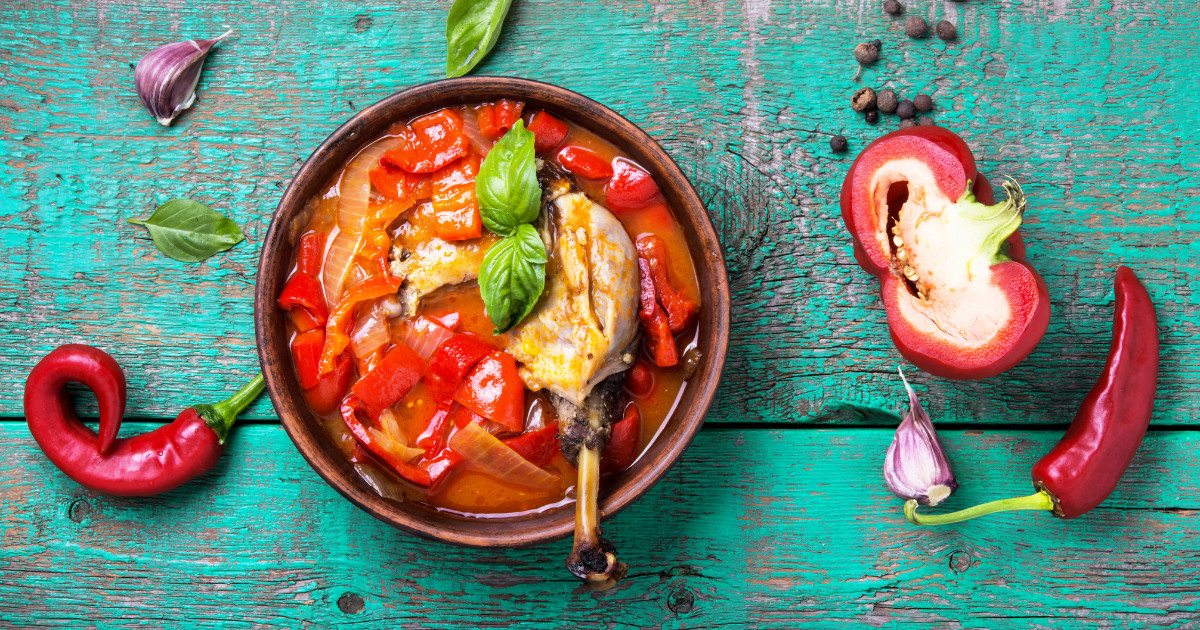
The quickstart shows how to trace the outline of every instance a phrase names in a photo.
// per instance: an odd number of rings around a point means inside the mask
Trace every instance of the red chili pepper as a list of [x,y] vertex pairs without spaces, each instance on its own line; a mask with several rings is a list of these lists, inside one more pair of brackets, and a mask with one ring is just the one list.
[[566,169],[582,177],[589,179],[604,179],[612,176],[614,172],[611,162],[605,160],[593,151],[583,147],[571,145],[559,150],[556,160]]
[[569,130],[567,124],[544,111],[540,111],[533,115],[527,128],[535,135],[535,151],[540,154],[548,152],[558,147],[565,139]]
[[639,446],[641,430],[641,422],[640,411],[636,403],[630,402],[626,406],[621,420],[612,424],[610,437],[601,460],[601,473],[609,473],[618,472],[628,469],[635,461],[639,453]]
[[613,164],[614,174],[605,187],[606,206],[617,214],[646,207],[660,197],[661,191],[649,173],[640,167],[624,159],[616,159]]
[[[262,375],[258,376],[229,399],[216,405],[197,405],[184,411],[171,423],[144,434],[128,438],[117,438],[126,402],[126,381],[120,367],[112,357],[100,350],[86,345],[68,344],[55,349],[36,365],[27,379],[24,400],[25,413],[31,433],[51,462],[81,485],[103,493],[130,496],[147,496],[169,491],[210,470],[221,456],[228,433],[238,413],[257,397],[264,387]],[[93,391],[100,407],[100,435],[95,433],[80,421],[69,404],[66,387],[69,382],[81,383]]]
[[905,507],[906,516],[914,523],[932,525],[956,522],[999,511],[1043,509],[1063,518],[1073,518],[1086,513],[1104,501],[1115,488],[1134,456],[1143,439],[1151,418],[1157,382],[1159,351],[1157,316],[1148,292],[1130,269],[1122,265],[1116,272],[1113,337],[1105,367],[1099,380],[1085,398],[1072,423],[1059,443],[1032,467],[1032,478],[1037,492],[1029,496],[995,501],[950,514],[917,515],[915,501],[909,501]]
[[1051,310],[1047,286],[1032,267],[1009,253],[1020,240],[1015,236],[1025,206],[1023,194],[1015,184],[1005,185],[1010,197],[1005,203],[991,206],[991,186],[977,173],[973,156],[960,137],[937,126],[922,126],[891,132],[868,145],[852,164],[842,186],[841,205],[844,222],[853,237],[856,257],[861,267],[879,278],[893,342],[904,357],[929,373],[958,380],[992,377],[1018,363],[1033,350],[1046,331]]
[[528,461],[539,467],[546,467],[561,449],[557,422],[553,422],[540,429],[529,431],[519,436],[503,440],[503,442]]

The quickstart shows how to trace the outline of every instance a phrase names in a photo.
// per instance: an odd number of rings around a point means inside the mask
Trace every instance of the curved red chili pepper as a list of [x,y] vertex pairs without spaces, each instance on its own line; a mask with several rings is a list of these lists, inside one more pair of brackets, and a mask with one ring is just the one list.
[[[1047,329],[1050,312],[1048,290],[1042,278],[1024,260],[1024,248],[1016,229],[1020,222],[1020,205],[1014,198],[1010,204],[994,205],[991,185],[976,170],[975,160],[965,142],[952,132],[934,125],[900,130],[881,137],[864,149],[849,169],[841,190],[841,206],[844,222],[853,237],[855,257],[861,267],[879,278],[891,336],[901,355],[925,371],[948,378],[973,379],[994,376],[1018,363],[1034,349]],[[917,219],[905,222],[901,208],[926,208]],[[941,230],[919,227],[930,217]],[[985,269],[987,282],[975,281]]]
[[[261,375],[228,400],[216,405],[201,405],[184,410],[173,422],[148,433],[129,438],[115,438],[122,420],[126,399],[126,381],[120,367],[112,357],[100,350],[86,345],[67,344],[51,352],[36,365],[27,379],[24,399],[25,413],[31,433],[50,461],[81,485],[110,495],[146,496],[168,491],[212,469],[223,451],[225,439],[236,415],[262,391],[264,385]],[[79,382],[94,392],[100,407],[99,436],[78,419],[65,392],[68,382]]]
[[1116,487],[1139,447],[1149,426],[1157,382],[1159,347],[1156,312],[1147,290],[1129,268],[1122,266],[1116,272],[1113,338],[1102,376],[1085,398],[1072,423],[1058,444],[1031,468],[1036,492],[1031,496],[995,501],[952,513],[937,515],[916,515],[916,501],[909,501],[905,507],[906,517],[915,524],[934,525],[956,522],[995,512],[1010,510],[1048,510],[1062,518],[1073,518],[1086,513],[1104,501]]
[[1032,477],[1036,487],[1049,493],[1055,501],[1054,513],[1064,518],[1073,518],[1089,511],[1105,500],[1112,492],[1132,460],[1149,426],[1157,384],[1159,349],[1156,311],[1147,291],[1130,268],[1122,266],[1117,269],[1115,288],[1115,307],[1112,342],[1103,374],[1084,400],[1073,422],[1059,443],[1032,468]]

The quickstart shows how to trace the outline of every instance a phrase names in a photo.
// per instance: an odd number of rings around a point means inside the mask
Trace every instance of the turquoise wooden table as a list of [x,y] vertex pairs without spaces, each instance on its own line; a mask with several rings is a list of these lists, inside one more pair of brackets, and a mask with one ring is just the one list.
[[[131,384],[127,433],[142,432],[193,403],[221,398],[258,369],[250,311],[259,246],[282,190],[310,151],[353,112],[404,87],[442,76],[445,2],[162,3],[17,0],[0,7],[0,438],[0,626],[186,626],[541,627],[855,627],[905,621],[940,627],[1200,627],[1200,432],[1200,179],[1194,134],[1200,123],[1200,75],[1192,58],[1200,8],[1184,0],[907,2],[909,13],[958,23],[958,41],[910,40],[876,0],[656,0],[645,2],[517,0],[497,50],[477,72],[531,77],[579,91],[625,114],[658,139],[694,180],[722,237],[734,291],[731,356],[715,407],[695,443],[659,486],[611,521],[608,530],[632,573],[618,588],[600,594],[583,590],[562,568],[569,540],[516,551],[470,551],[421,540],[374,521],[323,484],[294,450],[264,397],[234,431],[231,449],[213,472],[175,492],[149,499],[117,499],[86,491],[53,468],[34,445],[22,417],[22,382],[37,358],[65,341],[105,347],[123,364]],[[982,382],[950,382],[910,369],[910,377],[942,429],[962,486],[951,507],[1029,491],[1028,468],[1059,436],[1098,373],[1110,341],[1113,269],[1121,262],[1137,269],[1158,305],[1163,354],[1152,430],[1118,492],[1095,512],[1068,523],[1043,514],[1009,514],[938,530],[908,526],[879,472],[903,396],[874,280],[857,268],[836,206],[840,184],[855,151],[896,123],[867,124],[848,109],[849,96],[862,84],[933,94],[937,120],[967,138],[987,176],[1018,178],[1031,198],[1024,231],[1029,257],[1049,284],[1054,313],[1046,339],[1021,366]],[[196,107],[166,129],[142,109],[133,90],[133,67],[144,52],[169,41],[217,35],[235,29],[208,61]],[[162,257],[140,228],[126,223],[174,196],[200,199],[242,224],[247,241],[198,265]],[[883,59],[854,84],[853,44],[878,37]],[[852,152],[831,154],[828,133],[845,133]]]

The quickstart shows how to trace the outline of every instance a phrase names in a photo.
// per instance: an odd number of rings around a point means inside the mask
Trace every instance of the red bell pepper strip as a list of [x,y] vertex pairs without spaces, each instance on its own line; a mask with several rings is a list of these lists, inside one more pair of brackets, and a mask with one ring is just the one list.
[[636,403],[630,402],[626,406],[621,420],[612,424],[610,438],[601,458],[601,473],[607,473],[620,472],[630,467],[638,456],[641,431],[641,420],[640,411]]
[[951,513],[934,515],[918,514],[916,500],[905,503],[905,514],[909,521],[921,525],[938,525],[962,521],[982,515],[1011,510],[1046,510],[1061,518],[1075,518],[1088,512],[1106,500],[1116,487],[1143,440],[1151,419],[1156,390],[1159,358],[1158,319],[1148,291],[1129,268],[1122,266],[1116,272],[1113,335],[1104,369],[1099,379],[1084,399],[1072,423],[1057,445],[1032,467],[1031,475],[1036,492],[1029,496],[998,500]]
[[638,238],[636,245],[640,259],[646,260],[653,280],[657,300],[667,315],[669,328],[672,333],[682,332],[691,322],[698,310],[698,306],[690,300],[682,296],[670,283],[667,276],[667,260],[666,247],[661,238],[653,235],[645,235]]
[[[24,396],[24,410],[30,432],[50,461],[75,481],[88,488],[102,493],[127,496],[147,496],[169,491],[212,469],[222,454],[230,429],[238,414],[257,397],[264,387],[263,377],[259,375],[229,399],[216,405],[196,405],[180,413],[174,421],[147,433],[125,438],[117,438],[126,402],[126,381],[120,367],[112,357],[100,350],[86,345],[69,344],[58,347],[38,362],[27,378]],[[82,423],[71,408],[66,385],[71,382],[81,383],[93,391],[100,408],[99,435]]]
[[436,402],[441,403],[452,399],[463,379],[477,363],[497,349],[476,335],[468,333],[459,333],[444,341],[431,358],[426,384]]
[[638,313],[644,335],[643,342],[654,360],[655,364],[660,367],[670,367],[678,364],[678,354],[674,338],[669,326],[668,317],[658,302],[649,261],[639,255],[640,290],[639,295],[640,308]]
[[409,173],[388,159],[381,158],[368,174],[372,185],[383,197],[393,200],[412,200],[430,197],[430,179],[428,175]]
[[464,131],[464,124],[460,115],[453,110],[445,109],[414,120],[400,135],[405,141],[403,145],[384,154],[380,159],[414,174],[432,173],[468,154],[470,146]]
[[390,407],[402,398],[412,389],[425,373],[425,361],[415,352],[403,343],[397,343],[388,351],[374,368],[359,379],[352,388],[355,395],[375,413]]
[[603,179],[613,176],[614,171],[611,163],[605,160],[593,151],[584,147],[569,145],[558,152],[556,159],[562,166],[571,172],[588,179]]
[[540,429],[529,431],[519,436],[503,440],[504,443],[528,461],[539,467],[546,467],[561,450],[557,422],[553,422]]
[[535,152],[540,154],[549,152],[561,145],[569,131],[567,124],[544,111],[539,111],[533,115],[527,128],[535,135]]
[[643,399],[647,397],[654,391],[655,381],[655,376],[648,366],[639,358],[630,370],[625,381],[625,389],[635,398]]
[[352,316],[355,307],[362,302],[379,298],[394,293],[399,289],[400,280],[389,275],[381,278],[374,278],[355,286],[345,293],[329,316],[326,329],[326,340],[322,355],[320,367],[322,373],[333,371],[335,360],[348,346],[350,341],[349,332],[353,320]]
[[991,188],[976,171],[973,155],[959,136],[938,126],[906,128],[883,136],[864,149],[849,169],[840,195],[844,222],[853,237],[858,264],[881,280],[883,298],[893,342],[904,357],[927,372],[948,378],[971,379],[991,377],[1017,364],[1037,345],[1047,329],[1051,307],[1046,284],[1031,266],[1009,254],[1025,206],[1023,194],[1015,184],[1006,185],[1008,201],[992,206],[979,201],[991,201]]
[[467,375],[454,396],[454,400],[475,413],[495,422],[511,431],[522,432],[524,424],[524,384],[519,376],[515,359],[505,352],[495,351],[480,361]]
[[613,164],[613,175],[605,187],[605,205],[611,210],[617,214],[646,207],[660,197],[661,191],[650,174],[640,167],[624,159],[616,159]]
[[333,370],[320,375],[317,385],[303,390],[303,395],[310,408],[319,415],[326,415],[336,412],[340,403],[350,388],[354,374],[354,361],[352,357],[352,353],[347,350],[337,357]]
[[305,389],[316,387],[321,378],[319,367],[320,358],[324,343],[324,331],[319,328],[296,334],[291,343],[293,361],[301,387]]
[[328,310],[321,282],[313,276],[298,271],[289,278],[277,300],[280,307],[286,311],[292,311],[298,308],[303,309],[317,326],[325,325],[328,315]]
[[301,237],[297,249],[297,272],[314,277],[320,276],[321,264],[324,252],[324,246],[325,234],[317,232],[308,232]]
[[432,176],[432,200],[434,212],[435,231],[440,239],[450,241],[473,239],[481,236],[483,226],[477,199],[475,181],[481,163],[479,157],[473,154],[444,168]]
[[437,408],[428,425],[416,441],[418,447],[429,452],[434,452],[445,446],[446,430],[450,423],[450,410],[444,405]]
[[489,420],[460,404],[455,403],[449,411],[448,416],[448,423],[460,429],[469,424],[475,423],[481,425]]
[[362,403],[357,397],[352,395],[346,398],[341,407],[342,418],[351,434],[370,452],[385,462],[404,478],[419,485],[429,487],[432,482],[429,471],[401,459],[380,445],[362,423],[358,416],[361,410]]
[[493,140],[498,140],[511,129],[513,125],[520,117],[524,106],[524,102],[502,99],[493,104],[481,106],[476,114],[480,130],[483,134]]

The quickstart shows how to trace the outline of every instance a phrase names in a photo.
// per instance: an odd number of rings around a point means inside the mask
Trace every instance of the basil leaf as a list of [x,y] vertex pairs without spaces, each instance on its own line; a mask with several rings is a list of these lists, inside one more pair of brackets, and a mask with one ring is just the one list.
[[525,128],[522,120],[517,120],[513,126],[493,147],[483,161],[476,177],[476,192],[484,225],[492,232],[502,236],[512,235],[520,225],[529,223],[536,219],[540,209],[541,189],[538,183],[535,162],[535,135]]
[[494,334],[502,334],[521,322],[533,309],[544,290],[545,276],[546,251],[540,235],[531,225],[519,225],[513,235],[504,238],[492,246],[485,255],[480,269],[478,281],[487,313],[495,327]]
[[159,251],[173,259],[184,262],[199,262],[219,252],[227,250],[243,240],[244,235],[235,222],[200,203],[189,199],[175,199],[162,204],[148,219],[128,219],[129,223],[146,227]]
[[511,5],[511,0],[455,0],[448,13],[446,33],[447,45],[446,76],[451,77],[462,76],[475,67],[491,50],[497,42],[504,19]]

